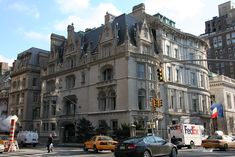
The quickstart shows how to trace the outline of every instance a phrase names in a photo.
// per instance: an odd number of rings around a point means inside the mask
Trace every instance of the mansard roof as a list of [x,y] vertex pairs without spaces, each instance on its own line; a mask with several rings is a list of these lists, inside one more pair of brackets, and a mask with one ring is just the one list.
[[137,19],[132,16],[124,14],[121,15],[115,18],[113,22],[112,21],[112,26],[114,30],[116,26],[117,28],[117,23],[118,25],[118,30],[119,28],[118,34],[119,38],[118,45],[122,44],[122,42],[123,44],[125,39],[126,33],[126,26],[128,29],[128,34],[130,38],[130,42],[135,45],[134,33],[134,29],[135,29],[137,24],[139,24],[137,20]]
[[6,71],[3,75],[0,76],[0,84],[4,82],[7,82],[10,78],[11,71],[10,70]]
[[90,43],[90,45],[91,53],[95,52],[97,49],[100,37],[102,32],[103,32],[104,26],[100,26],[102,27],[99,27],[95,29],[91,30],[87,32],[78,32],[78,35],[82,36],[81,46],[82,48],[82,52],[87,52],[87,49]]
[[28,60],[28,64],[34,65],[38,65],[39,63],[39,61],[38,56],[39,58],[39,53],[43,53],[47,54],[50,52],[42,49],[41,49],[33,47],[29,48],[31,49],[26,50],[19,54],[18,53],[17,60],[20,60],[24,58],[25,56],[30,55],[31,55],[30,59]]

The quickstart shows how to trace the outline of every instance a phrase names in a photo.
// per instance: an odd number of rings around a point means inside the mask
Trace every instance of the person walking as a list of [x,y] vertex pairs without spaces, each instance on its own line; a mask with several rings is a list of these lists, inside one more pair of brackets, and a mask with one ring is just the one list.
[[53,138],[51,133],[48,137],[47,146],[48,153],[50,153],[52,150],[53,142]]
[[176,146],[178,143],[178,141],[176,137],[174,135],[171,139],[171,143],[175,144]]

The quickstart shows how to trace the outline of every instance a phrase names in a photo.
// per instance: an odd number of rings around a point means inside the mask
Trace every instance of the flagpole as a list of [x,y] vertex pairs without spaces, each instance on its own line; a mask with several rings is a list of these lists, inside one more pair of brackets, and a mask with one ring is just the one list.
[[217,117],[213,119],[214,121],[214,134],[216,130],[217,132],[218,128],[218,117]]

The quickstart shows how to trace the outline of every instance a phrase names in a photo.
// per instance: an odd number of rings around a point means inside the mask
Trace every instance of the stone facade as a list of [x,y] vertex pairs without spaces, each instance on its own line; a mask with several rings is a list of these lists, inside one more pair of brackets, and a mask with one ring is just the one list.
[[11,82],[11,78],[10,77],[11,71],[8,71],[4,72],[4,74],[0,76],[0,117],[5,118],[8,114],[8,110],[9,94],[10,86]]
[[17,55],[17,59],[14,61],[11,76],[11,85],[9,95],[9,103],[8,110],[9,114],[13,114],[18,116],[17,126],[17,130],[21,129],[24,130],[32,130],[37,128],[33,127],[33,119],[39,118],[40,108],[40,99],[41,83],[40,76],[41,68],[45,68],[47,64],[48,58],[48,51],[36,48],[31,48]]
[[[181,62],[179,60],[206,59],[206,51],[208,47],[204,41],[195,36],[180,31],[174,27],[174,22],[166,18],[161,19],[159,14],[152,16],[145,13],[145,7],[143,3],[134,7],[132,13],[116,16],[106,13],[105,18],[104,25],[93,29],[89,29],[85,32],[81,31],[75,33],[73,24],[69,25],[67,29],[67,37],[62,36],[55,34],[51,34],[51,50],[47,68],[42,72],[41,109],[41,114],[40,123],[34,123],[35,127],[40,126],[40,138],[47,137],[49,133],[55,133],[60,142],[73,142],[76,135],[76,124],[78,120],[84,117],[92,122],[94,127],[98,127],[101,121],[106,121],[110,128],[110,134],[123,123],[130,124],[136,122],[146,128],[149,121],[154,121],[158,122],[156,132],[167,139],[167,133],[166,129],[168,124],[184,122],[200,124],[209,129],[209,110],[208,71],[206,62],[195,61]],[[158,110],[157,114],[152,114],[151,109],[151,98],[162,98],[163,102],[163,107]],[[164,67],[164,72],[165,82],[160,84],[157,78],[157,68]]]
[[221,75],[218,75],[210,77],[210,87],[211,95],[213,95],[216,103],[221,103],[223,106],[224,117],[220,118],[217,118],[216,121],[217,127],[215,128],[218,130],[222,130],[225,134],[229,134],[229,135],[233,134],[234,136],[235,132],[235,126],[234,128],[235,122],[235,80],[225,76]]
[[3,75],[4,75],[4,73],[10,70],[10,66],[9,68],[8,63],[2,62],[0,62],[0,76]]

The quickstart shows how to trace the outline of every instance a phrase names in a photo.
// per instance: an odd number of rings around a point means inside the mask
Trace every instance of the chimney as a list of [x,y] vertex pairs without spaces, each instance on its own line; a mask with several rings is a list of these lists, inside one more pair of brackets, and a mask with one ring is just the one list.
[[145,12],[145,7],[144,3],[140,3],[140,4],[133,7],[132,12],[134,14],[141,14]]
[[105,24],[112,22],[114,20],[115,16],[107,12],[106,11],[105,20]]
[[70,25],[68,25],[67,30],[67,37],[68,39],[73,36],[74,32],[74,27],[73,23]]

